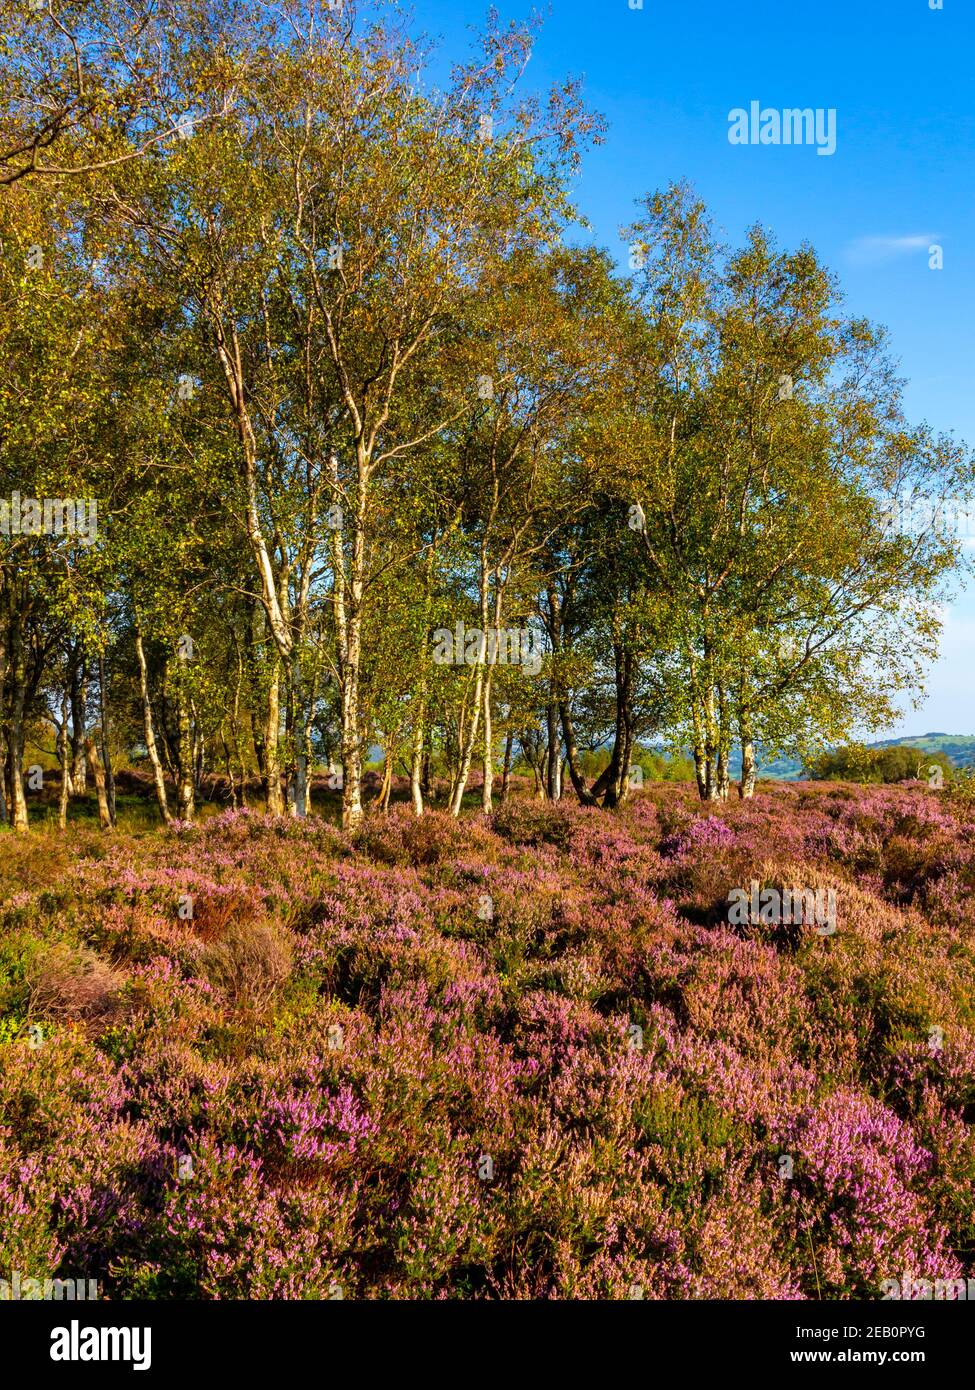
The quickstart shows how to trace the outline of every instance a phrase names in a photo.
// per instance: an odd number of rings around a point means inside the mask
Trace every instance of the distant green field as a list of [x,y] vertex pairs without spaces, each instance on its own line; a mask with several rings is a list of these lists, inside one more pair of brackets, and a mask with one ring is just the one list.
[[[924,735],[875,741],[867,746],[877,748],[900,746],[915,747],[929,753],[942,752],[950,758],[953,764],[959,767],[975,764],[975,735],[955,735],[933,732]],[[797,760],[783,757],[766,763],[759,762],[759,776],[780,780],[799,780],[804,766]],[[736,777],[740,774],[740,751],[735,751],[730,761],[732,775]]]

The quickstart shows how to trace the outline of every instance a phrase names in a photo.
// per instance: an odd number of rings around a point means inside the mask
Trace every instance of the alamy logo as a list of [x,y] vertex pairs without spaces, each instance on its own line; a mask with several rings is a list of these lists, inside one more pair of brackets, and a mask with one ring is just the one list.
[[880,516],[886,527],[908,536],[930,534],[969,537],[975,535],[975,507],[965,499],[950,497],[930,498],[905,492],[890,500],[881,510]]
[[151,1327],[81,1326],[77,1320],[72,1320],[69,1326],[55,1327],[51,1333],[50,1360],[55,1361],[131,1361],[135,1371],[150,1369],[151,1364]]
[[8,536],[74,536],[84,545],[92,545],[97,539],[97,500],[37,498],[23,498],[16,490],[9,500],[0,497],[0,535]]
[[736,108],[729,112],[728,143],[740,145],[816,145],[818,155],[832,156],[837,148],[836,125],[836,108],[810,108],[762,108],[759,101],[752,101],[748,109]]
[[754,925],[758,924],[779,925],[814,925],[819,935],[832,935],[836,929],[836,892],[834,888],[825,889],[797,888],[780,890],[772,888],[761,890],[758,882],[753,880],[749,890],[737,887],[730,892],[727,900],[729,908],[728,920],[731,925]]
[[0,1278],[0,1301],[35,1301],[44,1300],[95,1301],[99,1299],[99,1286],[97,1280],[23,1277],[19,1271],[14,1270],[10,1280]]
[[540,672],[542,656],[541,635],[530,629],[489,629],[487,633],[477,628],[466,628],[462,621],[458,621],[453,631],[445,628],[437,629],[433,635],[434,644],[433,661],[437,664],[474,666],[485,663],[489,665],[520,665],[528,675],[535,676]]
[[883,1280],[881,1284],[881,1299],[885,1301],[896,1300],[916,1301],[923,1300],[950,1301],[970,1301],[975,1299],[975,1279],[938,1279],[916,1278],[906,1272],[901,1279],[893,1278]]

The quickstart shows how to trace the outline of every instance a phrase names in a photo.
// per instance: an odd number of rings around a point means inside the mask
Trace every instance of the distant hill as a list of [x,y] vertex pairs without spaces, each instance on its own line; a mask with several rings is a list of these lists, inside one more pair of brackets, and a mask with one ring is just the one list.
[[[867,745],[874,748],[901,746],[915,747],[927,753],[942,752],[958,767],[975,765],[975,735],[954,735],[937,732],[922,735],[882,740]],[[804,766],[799,761],[789,758],[780,758],[767,763],[758,762],[758,776],[779,780],[799,780]],[[740,777],[740,750],[735,750],[730,760],[730,768],[733,777]]]
[[929,733],[925,735],[880,741],[870,746],[876,747],[907,746],[918,748],[926,752],[942,752],[947,755],[955,766],[961,767],[975,764],[975,735],[953,735],[942,733]]
[[[757,761],[757,775],[761,778],[769,778],[777,780],[799,780],[802,772],[802,764],[794,759],[783,757],[767,762],[762,761],[760,752]],[[729,768],[732,779],[737,780],[741,775],[741,759],[740,748],[734,748],[729,757]]]

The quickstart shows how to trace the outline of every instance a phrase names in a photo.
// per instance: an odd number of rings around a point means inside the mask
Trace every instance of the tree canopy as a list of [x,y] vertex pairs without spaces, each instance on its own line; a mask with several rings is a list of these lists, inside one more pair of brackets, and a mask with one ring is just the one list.
[[306,814],[313,768],[325,769],[350,827],[364,815],[364,768],[377,745],[384,757],[383,800],[399,767],[421,815],[440,769],[454,815],[477,768],[485,811],[516,764],[532,768],[538,795],[612,806],[666,767],[649,747],[690,752],[701,798],[727,797],[732,746],[742,747],[741,796],[754,790],[757,749],[803,757],[891,720],[937,651],[940,605],[967,563],[958,538],[933,522],[908,534],[894,523],[900,496],[967,503],[975,473],[964,445],[909,421],[884,330],[847,314],[838,283],[808,244],[783,250],[757,225],[735,247],[719,244],[704,204],[680,181],[645,197],[622,236],[623,262],[586,241],[570,191],[581,153],[601,139],[602,123],[569,79],[541,97],[524,87],[533,28],[490,20],[468,60],[434,83],[432,54],[393,7],[224,5],[203,0],[53,0],[36,8],[4,4],[0,142],[0,752],[3,818],[27,828],[25,748],[52,734],[63,787],[62,813],[93,776],[105,826],[114,823],[114,763],[145,760],[163,819],[192,819],[207,776],[240,803],[256,778],[272,815]]

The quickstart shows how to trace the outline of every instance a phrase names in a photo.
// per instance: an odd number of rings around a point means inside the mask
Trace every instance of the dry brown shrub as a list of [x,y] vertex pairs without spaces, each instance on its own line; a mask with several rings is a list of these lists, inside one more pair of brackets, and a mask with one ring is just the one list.
[[236,922],[228,928],[219,940],[208,943],[201,957],[201,966],[207,978],[224,993],[235,1006],[261,1014],[267,1011],[288,978],[292,967],[292,949],[286,933],[274,924],[255,922]]
[[121,990],[125,983],[125,977],[91,949],[58,943],[32,963],[27,978],[29,992],[28,1017],[55,1020],[103,1020],[114,1011]]

